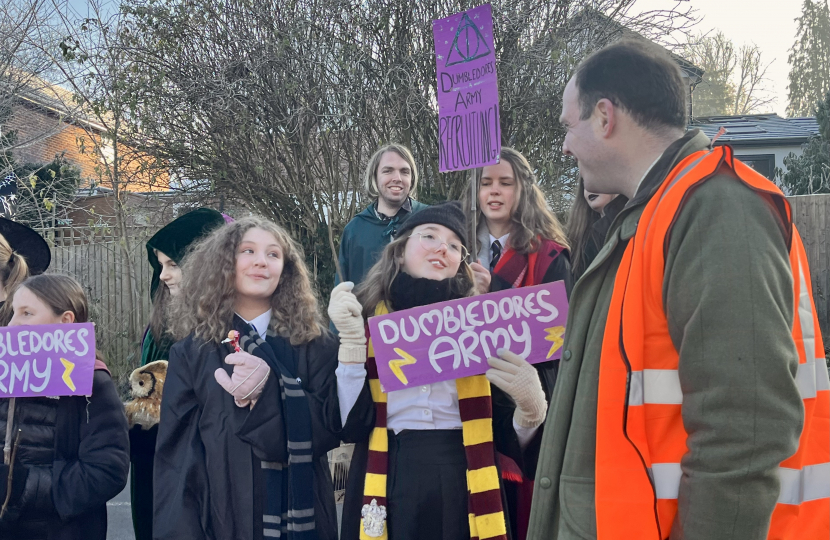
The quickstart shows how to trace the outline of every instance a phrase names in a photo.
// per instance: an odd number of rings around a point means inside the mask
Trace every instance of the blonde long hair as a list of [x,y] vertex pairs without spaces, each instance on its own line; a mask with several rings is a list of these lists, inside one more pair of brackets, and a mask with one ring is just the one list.
[[[544,194],[538,186],[535,175],[529,163],[523,154],[510,147],[501,147],[501,159],[506,160],[511,166],[519,189],[519,200],[516,208],[511,217],[512,224],[509,241],[510,247],[518,253],[525,255],[536,251],[539,247],[538,237],[551,240],[568,249],[569,244],[563,228],[556,216],[550,211],[545,200]],[[473,172],[476,185],[476,197],[480,190],[483,168],[478,168]],[[465,210],[470,208],[470,192],[466,189],[461,201]],[[484,223],[486,219],[477,200],[476,223]],[[480,249],[477,238],[473,238],[476,247],[471,251],[477,254]]]
[[[392,242],[383,250],[377,263],[371,267],[363,281],[355,290],[355,294],[363,308],[363,319],[373,316],[376,306],[384,301],[391,312],[391,287],[394,280],[402,270],[402,262],[409,236],[402,236]],[[464,292],[464,296],[472,296],[475,291],[475,283],[472,270],[466,262],[462,260],[455,278],[459,280],[460,289]]]
[[419,176],[419,172],[413,156],[411,152],[407,147],[397,143],[389,143],[380,147],[371,157],[364,172],[363,179],[364,189],[371,199],[375,199],[379,197],[379,192],[377,182],[377,172],[383,155],[388,152],[395,152],[409,164],[411,171],[411,183],[408,197],[417,198],[417,191]]
[[181,339],[192,333],[198,338],[208,342],[220,343],[232,328],[236,293],[235,286],[236,255],[243,237],[249,229],[258,228],[272,234],[282,248],[284,263],[278,286],[271,298],[271,328],[278,334],[289,339],[292,345],[304,344],[321,335],[323,328],[317,297],[311,284],[302,249],[281,226],[263,218],[248,217],[223,226],[196,244],[183,261],[181,295],[174,304],[171,319],[174,337]]
[[12,312],[10,299],[11,293],[20,284],[29,277],[30,272],[26,259],[18,253],[14,252],[7,240],[0,234],[0,280],[2,280],[2,285],[7,297],[7,300],[0,309],[0,326],[6,326],[12,318]]

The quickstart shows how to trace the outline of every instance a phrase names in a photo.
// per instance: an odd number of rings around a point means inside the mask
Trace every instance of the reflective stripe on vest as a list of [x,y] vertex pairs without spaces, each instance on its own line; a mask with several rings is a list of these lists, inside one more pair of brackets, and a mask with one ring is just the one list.
[[597,420],[596,491],[597,536],[599,540],[668,538],[677,510],[677,501],[683,475],[681,460],[687,449],[682,414],[683,395],[678,372],[679,356],[670,337],[662,300],[665,252],[672,224],[691,190],[724,168],[730,169],[741,181],[771,203],[778,212],[790,238],[790,262],[793,275],[794,311],[792,333],[799,359],[794,379],[804,403],[804,422],[797,453],[782,462],[778,470],[781,486],[777,504],[772,516],[768,539],[827,539],[830,535],[830,384],[812,296],[812,288],[806,254],[792,219],[788,203],[775,185],[733,157],[731,148],[721,147],[714,150],[695,153],[678,164],[645,207],[636,232],[626,248],[616,275],[603,341],[599,383]]

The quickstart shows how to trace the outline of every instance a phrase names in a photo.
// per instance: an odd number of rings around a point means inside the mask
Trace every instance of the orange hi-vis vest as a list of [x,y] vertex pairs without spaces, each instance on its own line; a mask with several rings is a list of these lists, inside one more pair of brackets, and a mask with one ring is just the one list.
[[646,206],[640,218],[637,230],[625,251],[616,277],[603,339],[599,379],[596,450],[596,511],[598,540],[668,539],[678,507],[678,494],[682,476],[681,459],[687,451],[687,436],[681,415],[683,395],[678,374],[679,355],[671,339],[662,299],[666,252],[671,228],[691,190],[719,172],[731,173],[764,198],[779,212],[790,239],[790,260],[794,281],[794,318],[792,332],[799,358],[796,381],[802,397],[805,415],[797,452],[779,465],[780,494],[771,519],[768,539],[830,539],[830,386],[821,335],[815,313],[809,269],[803,245],[793,223],[789,205],[778,187],[743,163],[735,160],[729,146],[693,153],[676,166]]

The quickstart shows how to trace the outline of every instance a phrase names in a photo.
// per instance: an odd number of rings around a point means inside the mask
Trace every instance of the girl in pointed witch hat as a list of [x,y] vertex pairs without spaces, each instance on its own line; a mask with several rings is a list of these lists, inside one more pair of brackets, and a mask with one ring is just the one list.
[[324,426],[321,417],[338,408],[334,374],[337,364],[337,341],[324,327],[302,250],[283,228],[265,219],[248,217],[221,227],[199,243],[184,260],[181,293],[173,308],[174,335],[182,340],[171,347],[154,464],[154,539],[257,539],[277,537],[299,540],[337,540],[337,530],[333,488],[326,453],[339,445],[338,437]]
[[[99,359],[95,362],[91,396],[66,396],[58,398],[32,397],[0,399],[0,438],[5,434],[3,460],[0,464],[0,538],[36,540],[105,540],[107,536],[107,501],[121,492],[126,484],[129,470],[129,442],[126,421],[116,387],[105,364]],[[58,274],[30,276],[15,289],[9,299],[14,314],[8,326],[76,323],[87,322],[89,314],[87,299],[80,284],[69,276]]]
[[534,366],[508,351],[499,351],[501,358],[488,358],[491,369],[485,374],[386,393],[380,387],[375,359],[367,354],[365,321],[371,316],[474,295],[474,275],[467,262],[466,219],[458,202],[432,206],[410,217],[354,295],[351,282],[342,283],[332,291],[328,314],[340,332],[339,364],[336,374],[341,415],[332,419],[347,442],[357,442],[350,469],[342,518],[341,540],[384,538],[391,540],[459,540],[467,538],[509,538],[510,528],[497,467],[496,450],[521,462],[523,441],[531,439],[546,415],[547,402]]
[[0,217],[0,326],[5,326],[12,317],[11,307],[5,305],[6,296],[19,284],[29,276],[41,274],[48,268],[51,261],[51,253],[47,242],[34,230],[24,225],[5,218]]
[[169,333],[168,315],[170,301],[178,295],[182,277],[180,266],[189,248],[195,243],[226,222],[224,215],[214,209],[200,208],[180,216],[161,229],[146,242],[148,260],[153,270],[151,285],[151,295],[153,302],[149,325],[143,342],[141,366],[156,360],[166,359],[172,344]]
[[[500,163],[476,169],[474,173],[477,189],[478,227],[475,250],[480,263],[489,268],[492,275],[490,290],[494,291],[542,284],[563,280],[569,295],[572,284],[572,276],[568,242],[562,227],[555,215],[550,211],[531,167],[524,155],[512,148],[502,146]],[[536,463],[534,459],[525,459],[522,468],[522,483],[509,482],[506,487],[509,510],[513,517],[514,535],[520,540],[525,538]],[[535,365],[546,395],[549,400],[554,387],[558,361]],[[540,429],[529,443],[526,455],[535,456],[542,438]],[[504,459],[504,470],[516,470],[512,463]]]
[[[154,362],[160,363],[153,368],[164,373],[170,348],[174,341],[170,331],[169,315],[171,304],[179,294],[182,277],[181,264],[190,247],[219,227],[225,224],[226,220],[220,212],[206,208],[200,208],[179,216],[156,233],[146,242],[147,258],[153,270],[151,285],[152,308],[149,323],[142,342],[141,367]],[[131,509],[136,540],[152,540],[153,520],[153,465],[158,427],[158,417],[133,425],[133,417],[130,417],[131,467]],[[158,390],[158,399],[164,390]]]

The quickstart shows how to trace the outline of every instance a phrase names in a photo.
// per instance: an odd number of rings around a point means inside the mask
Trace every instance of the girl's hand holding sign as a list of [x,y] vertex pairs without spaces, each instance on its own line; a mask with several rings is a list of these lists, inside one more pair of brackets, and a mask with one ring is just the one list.
[[505,349],[498,349],[499,358],[488,357],[487,361],[491,368],[485,374],[488,380],[510,396],[516,404],[514,419],[519,426],[526,428],[535,428],[542,424],[546,418],[547,402],[536,369],[522,357]]

